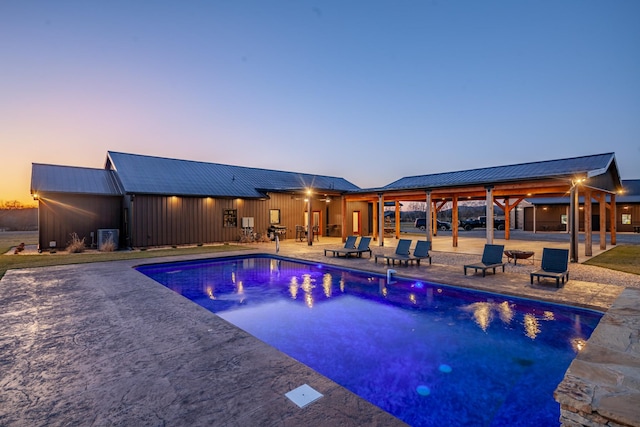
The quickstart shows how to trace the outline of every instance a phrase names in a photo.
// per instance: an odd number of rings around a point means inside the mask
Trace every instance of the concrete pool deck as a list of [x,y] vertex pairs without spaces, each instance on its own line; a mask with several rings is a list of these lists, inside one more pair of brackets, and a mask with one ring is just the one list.
[[[209,254],[16,270],[8,271],[0,282],[0,368],[0,425],[92,425],[181,426],[214,425],[235,426],[258,425],[285,426],[366,425],[395,426],[403,423],[328,379],[132,269],[134,265],[213,257]],[[416,267],[393,267],[404,276],[465,287],[607,310],[624,290],[619,286],[571,280],[558,290],[551,285],[529,286],[529,276],[509,271],[483,278],[479,275],[464,276],[458,266],[435,265]],[[340,245],[339,239],[324,239],[312,246],[291,240],[282,241],[279,255],[383,273],[388,267],[368,259],[323,257],[323,247]],[[301,410],[283,395],[303,384],[308,384],[325,396]],[[637,328],[633,353],[627,356],[628,370],[638,369]],[[255,244],[252,252],[274,254],[274,244]],[[246,250],[221,253],[216,256],[247,254]],[[465,241],[465,251],[474,254],[471,242]]]

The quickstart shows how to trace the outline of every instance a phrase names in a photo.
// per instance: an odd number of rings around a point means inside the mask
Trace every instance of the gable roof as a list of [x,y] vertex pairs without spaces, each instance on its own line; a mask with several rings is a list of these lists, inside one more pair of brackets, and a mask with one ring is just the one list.
[[60,193],[83,194],[114,196],[118,196],[123,194],[113,171],[102,169],[75,167],[33,163],[32,166],[31,189],[31,194],[44,193]]
[[599,188],[615,191],[620,182],[615,159],[614,152],[596,155],[554,160],[525,163],[452,172],[405,177],[391,183],[380,189],[384,190],[419,189],[428,189],[477,185],[488,185],[507,182],[550,179],[570,179],[577,176],[593,178]]
[[265,198],[267,192],[299,192],[311,187],[318,191],[328,191],[343,192],[360,188],[342,178],[228,165],[115,152],[109,151],[105,168],[115,170],[126,193],[137,194],[151,194],[245,198]]

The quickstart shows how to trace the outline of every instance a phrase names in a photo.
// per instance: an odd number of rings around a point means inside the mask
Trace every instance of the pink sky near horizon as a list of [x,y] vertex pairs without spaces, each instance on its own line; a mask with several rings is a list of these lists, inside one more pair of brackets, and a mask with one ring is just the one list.
[[0,3],[0,201],[33,202],[29,192],[32,162],[102,168],[108,151],[113,151],[344,177],[360,187],[377,187],[408,176],[615,152],[622,179],[640,179],[640,1],[603,2],[592,0],[543,1],[377,2],[310,2],[260,1],[188,3],[161,0],[153,3],[8,0]]

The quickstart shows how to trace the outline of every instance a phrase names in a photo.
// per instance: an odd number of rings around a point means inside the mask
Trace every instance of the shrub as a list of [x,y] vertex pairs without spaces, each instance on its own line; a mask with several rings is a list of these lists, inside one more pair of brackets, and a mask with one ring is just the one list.
[[68,252],[73,253],[79,253],[84,252],[85,248],[85,238],[80,239],[76,232],[74,232],[70,234],[71,238],[71,240],[68,244],[67,249]]
[[103,242],[101,246],[97,249],[100,251],[105,252],[113,252],[116,248],[116,246],[111,235],[110,235],[107,240]]

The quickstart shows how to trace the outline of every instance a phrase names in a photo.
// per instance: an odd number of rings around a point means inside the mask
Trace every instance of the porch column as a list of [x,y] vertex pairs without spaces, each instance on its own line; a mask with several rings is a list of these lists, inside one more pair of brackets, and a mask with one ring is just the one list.
[[612,193],[610,197],[610,227],[611,245],[616,245],[617,221],[616,195]]
[[570,246],[569,251],[570,257],[570,261],[577,263],[578,261],[578,230],[579,226],[578,221],[578,213],[579,205],[577,183],[571,186],[570,195],[569,225],[570,241]]
[[432,241],[432,233],[433,229],[432,220],[432,213],[431,196],[431,192],[429,189],[426,193],[426,216],[425,223],[426,241]]
[[310,189],[308,192],[308,217],[307,232],[307,236],[308,246],[312,246],[313,244],[313,225],[312,202],[312,193]]
[[493,222],[494,214],[494,208],[492,192],[492,187],[487,185],[486,190],[486,234],[487,244],[493,244],[494,234],[494,220]]
[[384,200],[383,193],[379,193],[378,196],[378,237],[379,235],[378,244],[380,247],[384,246]]
[[395,206],[395,229],[394,231],[396,240],[397,239],[399,239],[400,235],[400,201],[396,199]]
[[346,227],[347,223],[346,216],[347,212],[346,205],[347,204],[345,196],[341,196],[341,238],[343,243],[346,242],[347,232]]
[[505,240],[509,240],[510,238],[510,230],[511,226],[510,215],[511,208],[509,202],[510,202],[508,197],[507,196],[504,200],[504,209],[503,209],[505,213]]
[[592,209],[591,192],[589,189],[585,189],[584,200],[584,216],[585,238],[585,256],[593,256],[592,245]]
[[600,249],[605,251],[606,247],[606,194],[602,193],[599,200],[600,227]]
[[371,219],[372,227],[372,237],[375,242],[378,238],[378,203],[375,199],[371,201],[373,206],[372,211],[372,221]]
[[454,194],[452,198],[452,247],[458,247],[458,236],[459,230],[458,223],[459,225],[458,206],[458,196]]

